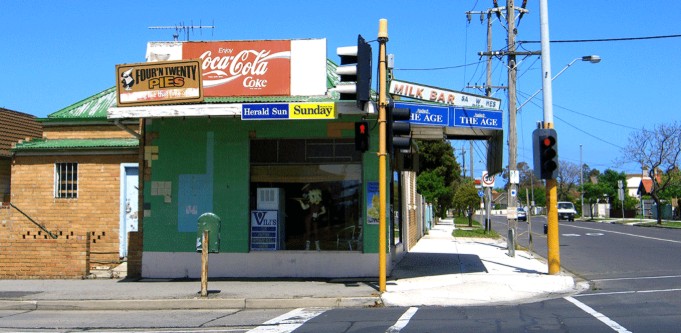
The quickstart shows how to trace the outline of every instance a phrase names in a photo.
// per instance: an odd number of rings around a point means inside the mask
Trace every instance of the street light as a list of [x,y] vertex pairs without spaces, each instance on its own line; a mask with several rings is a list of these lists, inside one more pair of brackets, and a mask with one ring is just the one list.
[[[601,62],[601,57],[597,55],[589,55],[587,56],[583,56],[579,58],[574,59],[569,63],[551,79],[553,81],[564,72],[578,60],[595,64]],[[543,90],[541,88],[534,93],[522,104],[518,107],[516,111],[518,111],[529,102],[538,94]]]

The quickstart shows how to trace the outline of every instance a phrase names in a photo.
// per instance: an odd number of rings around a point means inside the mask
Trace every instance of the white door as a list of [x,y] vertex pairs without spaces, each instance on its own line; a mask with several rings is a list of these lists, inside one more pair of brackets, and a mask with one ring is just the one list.
[[136,232],[138,229],[138,182],[139,172],[137,163],[121,164],[121,195],[120,200],[121,204],[120,211],[119,251],[119,257],[127,257],[128,239],[128,232]]

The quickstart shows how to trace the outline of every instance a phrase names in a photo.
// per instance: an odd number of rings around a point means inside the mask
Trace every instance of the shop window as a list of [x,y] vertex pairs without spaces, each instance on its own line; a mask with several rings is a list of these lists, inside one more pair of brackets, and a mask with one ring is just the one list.
[[78,190],[78,163],[55,163],[54,192],[54,198],[77,198]]
[[[277,225],[254,229],[254,221],[251,221],[251,250],[286,250],[355,251],[362,250],[361,192],[361,155],[354,150],[354,141],[350,140],[331,139],[325,140],[251,140],[250,192],[252,212],[261,212],[259,216],[265,216],[264,211],[277,211]],[[262,232],[270,229],[270,233]]]

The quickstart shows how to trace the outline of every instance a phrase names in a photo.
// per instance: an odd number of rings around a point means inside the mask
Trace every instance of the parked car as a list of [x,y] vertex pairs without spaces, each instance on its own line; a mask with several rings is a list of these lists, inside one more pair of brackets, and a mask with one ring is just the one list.
[[558,216],[558,220],[563,220],[574,221],[574,218],[577,213],[577,212],[572,202],[558,202],[557,205]]
[[523,207],[518,207],[517,210],[517,219],[520,221],[527,221],[527,213]]

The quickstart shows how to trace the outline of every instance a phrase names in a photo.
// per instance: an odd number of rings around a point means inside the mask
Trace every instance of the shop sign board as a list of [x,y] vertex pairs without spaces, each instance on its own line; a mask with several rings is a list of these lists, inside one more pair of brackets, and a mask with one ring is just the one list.
[[206,96],[283,96],[290,95],[291,53],[291,40],[265,40],[261,41],[233,41],[211,42],[185,42],[182,47],[182,59],[200,59],[203,72],[203,82]]
[[253,210],[251,213],[251,251],[260,251],[277,250],[279,227],[279,212],[272,210],[267,211],[263,210]]
[[450,112],[449,107],[445,106],[430,105],[399,102],[394,103],[395,108],[407,108],[411,110],[409,123],[413,124],[436,125],[445,126],[449,126],[450,120]]
[[117,106],[130,106],[164,104],[172,104],[188,102],[194,103],[203,101],[203,95],[201,73],[201,67],[198,60],[182,60],[178,61],[166,61],[151,63],[144,63],[122,64],[116,66],[116,72]]
[[502,129],[502,111],[490,111],[475,109],[466,109],[456,108],[454,111],[454,121],[453,126],[462,127],[487,128],[490,129]]
[[450,90],[398,80],[392,80],[390,84],[389,94],[396,95],[421,100],[438,103],[461,108],[469,108],[495,110],[500,110],[501,100],[489,97]]
[[206,97],[257,96],[304,96],[325,95],[327,90],[326,83],[327,68],[326,39],[293,39],[287,40],[212,41],[174,42],[150,42],[147,46],[147,61],[152,62],[165,60],[198,59],[201,64],[204,93]]
[[336,119],[336,114],[335,103],[331,102],[323,103],[251,103],[242,105],[241,116],[241,120],[274,120],[295,119],[299,120],[318,119]]
[[411,110],[411,117],[408,123],[422,125],[457,127],[486,128],[502,130],[502,111],[496,111],[477,109],[469,109],[436,105],[423,104],[403,102],[394,102],[395,108],[407,108]]

